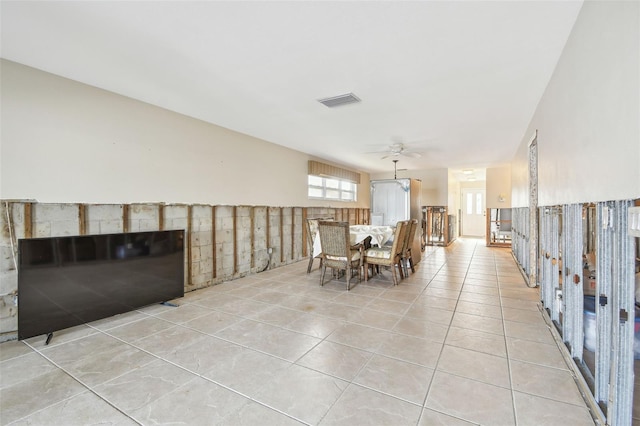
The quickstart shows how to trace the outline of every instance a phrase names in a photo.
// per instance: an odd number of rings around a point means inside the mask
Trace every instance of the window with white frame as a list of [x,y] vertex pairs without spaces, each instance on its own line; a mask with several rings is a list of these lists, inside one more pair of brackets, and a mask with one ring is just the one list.
[[308,175],[308,194],[309,198],[349,202],[357,201],[357,184],[347,180],[312,175]]

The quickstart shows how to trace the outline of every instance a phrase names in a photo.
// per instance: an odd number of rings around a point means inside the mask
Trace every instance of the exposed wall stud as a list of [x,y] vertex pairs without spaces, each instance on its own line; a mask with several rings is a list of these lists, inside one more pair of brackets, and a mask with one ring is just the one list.
[[284,208],[280,207],[279,210],[279,215],[280,227],[279,231],[280,239],[280,263],[284,263],[285,259],[284,258],[284,223],[283,212]]
[[238,270],[238,242],[237,219],[237,206],[233,206],[232,212],[233,228],[233,275],[236,275]]
[[125,233],[129,232],[129,204],[123,204],[122,215],[123,228],[123,232]]
[[188,204],[187,209],[187,235],[186,242],[187,244],[186,249],[188,262],[187,263],[187,287],[192,285],[192,240],[192,222],[193,206]]
[[291,232],[290,230],[291,236],[291,260],[294,260],[295,238],[295,207],[292,207],[291,210]]
[[79,235],[86,235],[87,231],[86,212],[86,205],[84,204],[79,204],[78,207],[78,213],[79,231]]
[[32,213],[33,203],[29,202],[24,204],[24,238],[32,238],[33,230],[33,224]]
[[307,225],[306,227],[307,219],[307,208],[302,208],[302,246],[301,244],[302,252],[302,256],[303,258],[308,256],[307,249]]
[[250,264],[250,269],[253,269],[255,266],[255,207],[250,207]]
[[213,279],[217,278],[217,266],[216,261],[217,257],[216,244],[216,206],[212,206],[212,277]]

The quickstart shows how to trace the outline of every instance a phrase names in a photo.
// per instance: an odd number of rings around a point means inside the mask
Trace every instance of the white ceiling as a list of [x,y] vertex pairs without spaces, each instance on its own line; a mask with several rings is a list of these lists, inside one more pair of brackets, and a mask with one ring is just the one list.
[[[398,140],[423,153],[420,159],[401,157],[397,166],[411,170],[441,168],[476,168],[505,164],[511,160],[554,69],[583,1],[290,1],[286,2],[154,1],[73,2],[69,1],[1,1],[1,57],[92,85],[348,166],[372,173],[393,170],[391,160],[369,152],[383,150]],[[352,92],[363,102],[329,109],[316,100]]]

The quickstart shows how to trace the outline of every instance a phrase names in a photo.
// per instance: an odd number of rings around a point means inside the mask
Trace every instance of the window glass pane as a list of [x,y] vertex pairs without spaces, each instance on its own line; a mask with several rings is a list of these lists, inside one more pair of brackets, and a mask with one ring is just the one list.
[[466,206],[466,214],[473,214],[473,194],[471,193],[467,193]]
[[483,205],[482,204],[482,193],[477,193],[476,196],[476,214],[480,215],[482,212]]
[[323,197],[323,192],[322,188],[319,188],[309,187],[308,192],[308,196],[311,197],[319,197],[319,198]]
[[308,198],[314,198],[343,201],[357,201],[357,184],[351,182],[338,179],[318,177],[318,176],[308,175]]
[[340,197],[340,190],[328,189],[326,191],[326,198],[335,199],[339,199]]
[[322,178],[318,176],[309,175],[308,178],[308,183],[309,185],[318,186],[323,186],[323,178]]
[[339,181],[335,179],[326,179],[326,187],[328,188],[332,188],[339,189],[340,187],[340,181]]

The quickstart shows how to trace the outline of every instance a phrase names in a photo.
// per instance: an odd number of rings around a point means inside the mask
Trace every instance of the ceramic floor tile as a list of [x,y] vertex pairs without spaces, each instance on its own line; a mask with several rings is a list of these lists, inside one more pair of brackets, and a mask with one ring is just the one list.
[[537,396],[519,392],[514,392],[514,397],[516,409],[517,424],[523,426],[560,426],[564,425],[581,426],[593,426],[594,422],[587,408],[564,403]]
[[25,341],[34,348],[38,350],[49,348],[77,339],[98,333],[99,331],[84,324],[54,332],[52,338],[47,345],[47,335],[36,336],[26,339]]
[[[482,239],[459,239],[448,248],[427,246],[415,271],[394,287],[389,270],[346,291],[344,277],[319,286],[319,270],[306,273],[306,260],[188,293],[174,301],[178,308],[159,304],[55,333],[51,345],[45,345],[46,336],[37,336],[24,342],[6,342],[0,345],[0,403],[3,424],[15,419],[20,424],[44,424],[50,418],[62,419],[65,424],[132,424],[126,415],[135,412],[135,420],[143,424],[170,423],[241,425],[361,424],[374,425],[508,425],[519,424],[590,424],[587,408],[538,307],[538,290],[526,287],[509,249],[486,248]],[[65,372],[40,361],[27,342],[63,367]]]
[[349,381],[353,379],[372,356],[373,355],[369,352],[331,342],[325,341],[316,346],[299,360],[297,364],[303,366]]
[[445,345],[437,367],[438,370],[490,384],[506,388],[510,388],[510,382],[508,362],[505,358],[476,351],[447,345]]
[[345,426],[360,425],[415,425],[420,415],[420,407],[384,394],[352,384],[344,392],[338,401],[329,411],[319,424],[323,426],[336,426],[341,425]]
[[477,293],[465,292],[461,292],[459,300],[462,301],[487,304],[497,306],[501,305],[500,297],[496,295],[486,295]]
[[522,322],[530,324],[545,324],[542,314],[537,308],[534,310],[525,310],[516,308],[512,308],[503,306],[502,311],[504,319],[509,321]]
[[426,339],[394,333],[381,343],[377,350],[377,353],[389,357],[413,363],[422,365],[426,367],[435,368],[442,349],[442,344],[431,341]]
[[450,324],[453,317],[454,311],[442,309],[435,308],[422,304],[414,304],[406,313],[406,317],[414,318],[418,319],[432,322],[448,326]]
[[524,300],[536,302],[540,301],[540,296],[538,292],[534,289],[530,289],[518,288],[517,289],[505,288],[503,287],[500,291],[500,296],[504,298],[510,298],[520,300]]
[[2,414],[1,420],[4,425],[32,414],[40,410],[79,394],[87,391],[84,387],[61,370],[55,370],[38,376],[28,380],[22,381],[14,385],[0,389],[0,411]]
[[327,340],[346,345],[373,352],[379,347],[386,338],[392,334],[388,331],[362,326],[355,324],[345,324],[334,331],[331,335],[327,337]]
[[248,318],[257,321],[263,322],[272,325],[283,327],[287,326],[289,323],[293,322],[304,314],[299,311],[278,306],[271,306],[256,313],[250,313],[245,316]]
[[108,333],[113,336],[126,342],[134,342],[155,333],[172,327],[176,327],[176,325],[158,318],[152,317],[148,317],[138,321],[120,326],[109,330]]
[[395,425],[399,426],[406,425],[415,425],[420,415],[421,410],[419,406],[392,397],[351,383],[340,398],[332,407],[320,423],[321,426],[381,425]]
[[447,333],[448,327],[437,323],[413,318],[405,317],[397,323],[393,330],[395,332],[416,337],[423,338],[439,343],[443,343]]
[[143,407],[170,392],[194,378],[194,375],[182,369],[161,360],[160,359],[93,388],[96,394],[107,400],[123,411],[129,412]]
[[445,344],[473,350],[494,355],[505,357],[507,356],[505,341],[505,337],[500,335],[488,333],[470,329],[454,327],[450,327]]
[[425,407],[469,422],[490,425],[515,425],[515,419],[512,400],[511,390],[442,372],[436,370],[431,388],[427,397]]
[[504,323],[506,336],[525,340],[529,340],[547,344],[554,344],[555,341],[549,327],[545,324],[530,324],[505,320]]
[[456,418],[427,408],[424,408],[422,412],[418,426],[473,426],[474,424],[461,419]]
[[157,317],[176,324],[181,324],[199,317],[209,314],[211,310],[200,306],[189,304],[182,304],[178,306],[156,315]]
[[47,373],[55,371],[57,367],[41,355],[35,352],[32,352],[0,362],[0,389],[6,388],[17,384],[21,382],[30,380]]
[[551,399],[560,402],[578,405],[584,405],[584,401],[577,388],[571,372],[563,369],[557,369],[519,361],[511,360],[510,362],[513,385],[513,389],[520,392],[527,393]]
[[308,314],[304,314],[297,319],[287,325],[285,328],[304,334],[322,339],[324,339],[334,331],[346,323],[343,321],[325,317]]
[[556,344],[545,344],[532,341],[508,337],[506,339],[509,357],[510,359],[528,362],[561,369],[569,369]]
[[439,297],[447,298],[457,300],[460,294],[460,290],[453,290],[434,287],[429,286],[424,292],[424,295],[428,296]]
[[23,419],[12,424],[12,426],[41,425],[65,425],[70,426],[93,425],[116,426],[133,426],[139,424],[91,392],[87,391],[73,397],[47,407]]
[[398,315],[390,314],[385,313],[369,309],[364,308],[349,315],[348,322],[367,326],[387,330],[391,330],[400,321],[402,317]]
[[96,352],[93,356],[81,358],[64,366],[65,370],[67,371],[87,386],[92,387],[106,382],[151,363],[157,360],[157,358],[147,353],[132,346],[121,344],[117,344],[108,350],[101,352]]
[[412,403],[422,405],[433,374],[433,369],[378,355],[374,355],[353,381],[353,383],[361,385]]
[[271,382],[266,385],[255,399],[259,402],[276,409],[290,416],[310,424],[317,424],[338,399],[349,382],[296,365],[293,365],[283,371]]
[[368,304],[366,308],[373,310],[391,314],[396,315],[403,315],[412,305],[409,303],[393,301],[385,299],[380,298],[376,298]]
[[208,371],[202,373],[203,376],[215,382],[248,396],[252,397],[256,396],[263,387],[270,382],[284,370],[288,368],[292,363],[269,355],[245,348],[241,348],[240,350],[222,354],[218,358],[218,362],[214,363]]
[[459,301],[456,307],[456,313],[463,313],[499,319],[502,319],[502,310],[500,306],[490,305],[479,303],[464,301]]
[[218,426],[250,426],[261,425],[294,426],[302,426],[304,424],[273,409],[253,401],[250,401],[217,423]]
[[183,326],[190,328],[212,335],[232,325],[242,321],[241,317],[236,316],[217,311],[215,311],[208,314],[184,323]]
[[7,341],[0,344],[0,362],[32,352],[31,348],[21,341]]
[[224,418],[247,403],[249,399],[202,378],[198,377],[142,407],[131,412],[132,417],[142,424],[165,425],[183,424],[192,425],[207,425],[216,424]]
[[460,328],[467,328],[484,332],[503,335],[504,333],[502,320],[485,316],[464,313],[462,312],[456,312],[451,325]]

